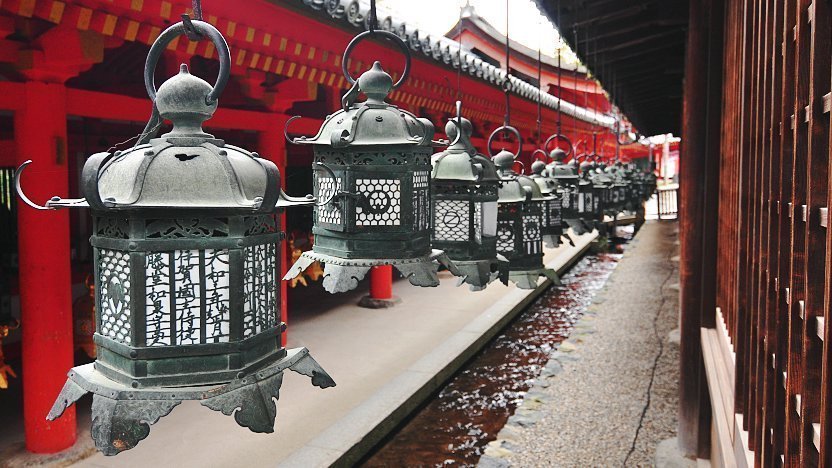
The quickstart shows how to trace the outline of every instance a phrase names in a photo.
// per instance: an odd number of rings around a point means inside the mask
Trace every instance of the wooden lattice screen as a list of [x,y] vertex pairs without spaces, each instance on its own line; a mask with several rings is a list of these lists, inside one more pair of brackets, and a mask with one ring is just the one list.
[[715,328],[702,328],[702,346],[713,414],[712,447],[729,439],[734,453],[724,449],[720,458],[762,466],[832,466],[832,353],[830,328],[826,327],[832,305],[832,234],[827,226],[830,186],[830,109],[832,102],[832,13],[828,0],[729,0],[725,2],[719,185],[716,262],[715,283]]

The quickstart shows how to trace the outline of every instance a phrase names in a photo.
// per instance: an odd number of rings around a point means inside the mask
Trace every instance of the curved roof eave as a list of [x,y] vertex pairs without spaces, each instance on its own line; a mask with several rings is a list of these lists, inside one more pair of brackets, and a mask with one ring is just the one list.
[[[460,53],[458,43],[443,36],[435,39],[429,35],[422,37],[417,28],[413,28],[389,15],[378,13],[379,26],[398,35],[415,52],[456,69],[460,67],[460,56],[462,71],[473,77],[500,87],[508,79],[510,91],[518,96],[535,101],[539,92],[542,105],[556,110],[560,101],[560,109],[564,114],[591,124],[615,130],[618,119],[614,115],[598,113],[592,110],[581,107],[552,95],[515,76],[507,74],[505,70],[491,65],[463,48]],[[368,0],[302,0],[303,4],[309,8],[318,11],[325,11],[332,19],[344,22],[364,30],[369,29],[367,24],[370,7]]]

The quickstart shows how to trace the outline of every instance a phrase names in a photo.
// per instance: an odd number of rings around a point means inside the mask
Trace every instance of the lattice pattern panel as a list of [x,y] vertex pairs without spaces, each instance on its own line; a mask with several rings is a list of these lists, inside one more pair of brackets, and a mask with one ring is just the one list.
[[[315,207],[316,223],[325,223],[338,225],[342,224],[342,215],[341,206],[338,206],[334,203],[325,204],[327,205]],[[334,179],[328,176],[316,176],[317,184],[317,200],[327,200],[336,193],[341,192],[341,179]]]
[[515,248],[514,230],[512,221],[508,220],[508,221],[498,221],[497,238],[497,251],[501,253],[512,253]]
[[162,253],[149,253],[146,258],[146,305],[145,310],[146,346],[191,345],[209,343],[228,342],[230,337],[230,310],[229,255],[227,250],[180,250]]
[[483,226],[483,211],[481,203],[474,203],[474,212],[473,216],[474,220],[474,237],[476,242],[482,244]]
[[414,205],[414,226],[416,230],[424,230],[430,228],[430,210],[429,187],[429,181],[430,173],[427,171],[416,171],[413,175]]
[[248,338],[276,326],[278,310],[276,266],[276,253],[274,244],[263,244],[245,248],[244,275],[243,337]]
[[446,241],[456,241],[465,242],[469,240],[469,227],[468,202],[461,200],[435,200],[434,239]]
[[562,204],[562,208],[565,209],[571,209],[573,204],[572,203],[572,192],[568,190],[565,190],[562,194],[562,199],[561,197]]
[[356,206],[356,226],[401,226],[401,182],[397,179],[356,179],[356,191],[365,197],[370,204],[371,210],[366,210],[360,206]]
[[527,215],[522,218],[523,224],[523,230],[525,249],[527,254],[536,254],[542,252],[542,240],[540,228],[540,217],[531,215]]
[[579,213],[589,213],[593,211],[593,198],[594,198],[592,193],[577,193],[577,208]]
[[130,284],[129,273],[130,275],[129,253],[118,251],[101,249],[98,258],[100,291],[98,308],[100,316],[99,334],[124,344],[130,344],[131,336]]
[[557,226],[561,225],[562,221],[561,213],[562,209],[561,198],[554,198],[546,201],[547,226]]

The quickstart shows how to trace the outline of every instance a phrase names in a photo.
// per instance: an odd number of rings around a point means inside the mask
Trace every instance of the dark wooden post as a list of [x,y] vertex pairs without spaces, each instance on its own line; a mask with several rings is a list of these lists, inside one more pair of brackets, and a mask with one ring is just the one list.
[[711,0],[702,2],[691,2],[684,91],[683,136],[680,169],[679,209],[681,247],[680,264],[680,302],[681,312],[679,438],[680,449],[687,456],[709,458],[710,408],[700,340],[700,327],[713,327],[715,310],[717,233],[722,83],[724,0]]

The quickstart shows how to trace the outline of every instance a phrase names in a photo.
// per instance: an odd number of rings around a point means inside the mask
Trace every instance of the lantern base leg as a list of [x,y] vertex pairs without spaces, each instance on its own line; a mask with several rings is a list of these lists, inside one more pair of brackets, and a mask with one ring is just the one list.
[[543,238],[544,245],[548,248],[557,248],[561,244],[560,239],[561,235],[544,235]]
[[468,283],[470,291],[479,291],[483,290],[492,282],[499,279],[505,284],[508,282],[508,262],[505,258],[498,254],[496,260],[460,261],[453,261],[459,272],[457,287]]
[[323,388],[334,386],[335,382],[311,356],[306,348],[289,349],[285,357],[248,375],[243,375],[225,384],[195,387],[153,387],[136,389],[109,379],[95,369],[94,363],[73,368],[69,373],[69,377],[46,419],[53,420],[61,416],[66,409],[86,393],[93,393],[91,434],[97,449],[106,455],[114,455],[132,448],[149,435],[150,426],[171,412],[174,407],[186,400],[197,400],[204,406],[227,415],[233,415],[238,424],[254,432],[273,433],[276,414],[275,401],[279,396],[284,370],[288,369],[310,377],[313,385]]
[[434,250],[427,256],[405,259],[346,259],[309,251],[305,251],[282,279],[288,281],[300,274],[316,260],[324,265],[323,288],[330,293],[346,292],[355,289],[372,266],[390,265],[394,267],[415,286],[426,287],[434,287],[439,285],[439,279],[437,273],[440,265],[444,266],[455,275],[459,276],[459,270],[443,251]]
[[592,231],[594,229],[586,223],[583,219],[567,219],[566,222],[569,227],[574,231],[576,235],[582,235]]
[[520,289],[536,289],[539,277],[543,276],[550,280],[556,286],[560,286],[563,284],[555,271],[547,268],[541,268],[543,269],[516,271],[511,271],[509,277],[510,280]]

